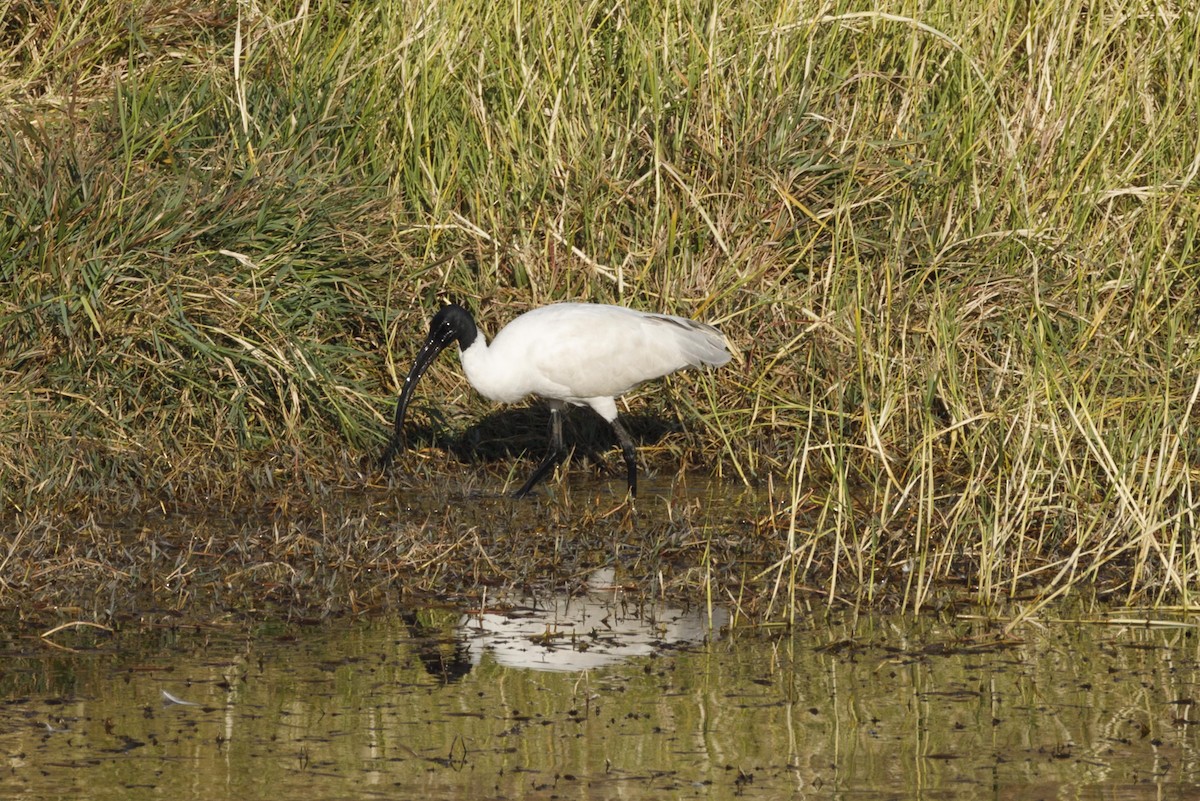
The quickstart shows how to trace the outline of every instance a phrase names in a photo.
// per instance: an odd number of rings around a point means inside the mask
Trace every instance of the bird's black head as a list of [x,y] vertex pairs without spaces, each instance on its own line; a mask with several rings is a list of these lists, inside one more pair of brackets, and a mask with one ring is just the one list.
[[465,350],[473,343],[478,333],[476,325],[471,315],[466,309],[459,305],[451,303],[444,306],[440,309],[431,321],[430,330],[427,342],[431,343],[435,342],[440,344],[439,350],[449,345],[453,341],[457,339],[460,349]]
[[479,333],[472,317],[466,309],[456,304],[449,304],[442,307],[433,318],[427,338],[417,355],[414,364],[404,382],[396,409],[393,435],[381,461],[385,468],[396,454],[404,448],[403,426],[407,409],[417,382],[438,354],[456,340],[461,350],[465,350],[473,344]]

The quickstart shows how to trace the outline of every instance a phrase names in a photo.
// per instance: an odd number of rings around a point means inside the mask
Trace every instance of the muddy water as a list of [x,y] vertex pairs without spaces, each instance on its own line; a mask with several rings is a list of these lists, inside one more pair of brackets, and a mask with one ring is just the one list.
[[963,619],[825,617],[790,633],[711,631],[706,622],[728,623],[722,610],[686,610],[630,602],[599,592],[583,599],[499,599],[485,611],[425,610],[392,618],[308,626],[266,626],[255,632],[149,630],[109,635],[80,630],[54,636],[74,653],[32,641],[0,641],[0,797],[37,799],[388,798],[727,798],[738,797],[1171,798],[1193,794],[1200,775],[1197,638],[1193,628],[1089,623],[1030,624],[1006,645],[975,645],[982,624]]

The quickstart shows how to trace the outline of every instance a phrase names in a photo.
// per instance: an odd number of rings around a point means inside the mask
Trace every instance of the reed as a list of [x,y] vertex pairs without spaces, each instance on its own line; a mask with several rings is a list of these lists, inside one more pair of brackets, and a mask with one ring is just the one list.
[[[467,299],[488,331],[532,306],[569,298],[622,303],[714,321],[742,351],[741,361],[707,379],[683,375],[633,401],[683,426],[643,456],[668,450],[733,482],[782,488],[763,501],[746,588],[731,591],[752,614],[791,615],[805,597],[927,608],[953,587],[1027,617],[1052,599],[1081,590],[1118,602],[1192,607],[1199,577],[1197,399],[1200,394],[1200,192],[1200,36],[1186,4],[892,2],[872,11],[860,2],[710,4],[300,1],[62,4],[0,0],[0,199],[0,462],[12,568],[59,511],[152,509],[216,498],[237,507],[286,491],[301,496],[380,481],[370,461],[383,444],[398,383],[439,298]],[[430,370],[431,432],[461,432],[487,411],[447,362]],[[711,531],[697,557],[709,593],[721,574]],[[401,467],[431,471],[426,452]]]

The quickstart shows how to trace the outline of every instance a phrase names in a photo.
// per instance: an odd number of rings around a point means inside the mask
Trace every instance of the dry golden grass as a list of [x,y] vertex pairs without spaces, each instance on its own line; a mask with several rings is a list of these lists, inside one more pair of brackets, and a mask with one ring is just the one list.
[[[378,516],[331,523],[335,492],[383,486],[408,499],[464,468],[441,453],[468,454],[486,409],[446,359],[432,370],[416,423],[426,445],[386,478],[374,469],[398,384],[439,298],[466,299],[488,331],[539,303],[581,298],[701,317],[721,325],[744,358],[710,377],[683,376],[631,398],[633,411],[678,423],[649,443],[644,457],[664,471],[685,463],[756,490],[754,536],[727,551],[728,525],[705,517],[681,587],[737,600],[762,619],[785,619],[814,598],[926,608],[952,587],[988,604],[1026,598],[1018,615],[1079,589],[1118,601],[1191,607],[1200,567],[1196,534],[1200,373],[1199,193],[1200,41],[1186,5],[1162,3],[1103,8],[1073,0],[964,7],[952,3],[677,5],[666,10],[640,3],[566,5],[181,2],[93,6],[0,1],[0,132],[0,469],[4,498],[0,604],[57,596],[41,563],[97,571],[86,587],[123,586],[137,563],[153,590],[168,567],[120,544],[127,528],[91,524],[196,507],[235,509],[254,540],[264,499],[303,498],[312,519],[348,532],[338,554],[367,548],[386,583],[437,588],[427,553],[400,563],[387,548],[456,548],[451,592],[516,576],[493,553],[460,545],[474,525]],[[294,562],[292,545],[275,540],[248,563],[204,556],[239,576],[324,575],[325,547]],[[540,548],[575,537],[611,540],[554,491],[548,508],[493,513],[562,519],[520,531]],[[678,537],[671,514],[616,538],[661,559],[655,539]],[[320,579],[303,579],[303,603],[322,608]],[[487,472],[485,493],[504,486],[503,473]],[[331,584],[326,607],[348,605]],[[524,471],[513,452],[494,464]]]

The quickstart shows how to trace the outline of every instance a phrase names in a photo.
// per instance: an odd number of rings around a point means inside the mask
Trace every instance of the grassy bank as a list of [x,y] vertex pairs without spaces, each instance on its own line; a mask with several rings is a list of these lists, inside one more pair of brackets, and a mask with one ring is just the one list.
[[[1200,227],[1200,34],[1185,4],[1047,2],[828,4],[474,3],[212,2],[69,4],[0,0],[0,212],[0,451],[7,537],[0,588],[11,604],[49,596],[36,563],[79,564],[79,520],[219,503],[222,508],[302,508],[332,489],[388,483],[402,496],[420,492],[445,449],[488,411],[447,356],[428,375],[417,420],[437,446],[408,454],[389,478],[375,469],[398,387],[439,298],[464,298],[490,332],[524,309],[556,300],[589,299],[693,316],[720,324],[743,358],[710,377],[685,376],[633,396],[633,410],[679,423],[643,455],[667,472],[681,461],[761,489],[763,510],[744,541],[755,567],[739,571],[737,597],[770,617],[815,597],[926,606],[948,580],[986,601],[1019,597],[1036,604],[1084,586],[1118,602],[1191,606],[1199,572],[1200,276],[1195,238]],[[374,523],[379,537],[457,541],[462,531],[401,510]],[[441,580],[404,563],[403,549],[376,552],[392,576],[430,590]],[[727,528],[691,536],[698,565],[729,544]],[[534,527],[550,538],[581,532],[565,513]],[[458,576],[508,575],[493,552]],[[710,592],[714,571],[681,571],[681,583]],[[255,559],[284,565],[292,553],[276,540]]]

